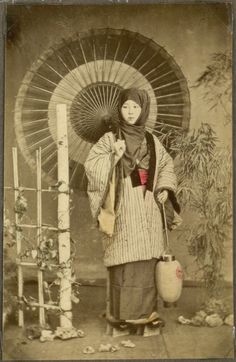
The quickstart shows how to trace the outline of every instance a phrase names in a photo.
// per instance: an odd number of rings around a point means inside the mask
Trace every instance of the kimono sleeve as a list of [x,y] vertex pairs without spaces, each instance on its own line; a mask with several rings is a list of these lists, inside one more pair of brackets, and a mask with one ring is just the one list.
[[166,189],[175,193],[177,188],[177,182],[176,175],[174,170],[174,166],[172,157],[168,154],[164,147],[160,144],[159,147],[159,160],[157,173],[158,175],[157,177],[157,181],[155,189],[157,192],[163,189]]
[[[157,174],[157,179],[155,187],[154,195],[155,199],[158,192],[164,189],[169,191],[168,194],[168,199],[165,204],[166,214],[167,220],[166,218],[168,228],[171,230],[177,227],[182,221],[181,217],[179,216],[181,209],[176,197],[177,185],[177,180],[176,175],[174,169],[174,164],[172,158],[158,140],[158,151]],[[163,226],[164,224],[164,216],[161,208],[161,212],[163,220]],[[168,212],[169,214],[169,221],[168,218]]]
[[105,134],[91,149],[86,160],[84,165],[86,174],[88,179],[88,186],[87,191],[92,215],[95,219],[98,215],[105,198],[111,174],[114,157],[114,154],[112,149],[112,145],[108,134]]

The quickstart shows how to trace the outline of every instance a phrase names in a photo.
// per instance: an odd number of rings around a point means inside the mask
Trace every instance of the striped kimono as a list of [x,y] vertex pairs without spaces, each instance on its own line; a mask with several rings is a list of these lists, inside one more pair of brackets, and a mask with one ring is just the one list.
[[[149,260],[153,258],[158,258],[164,253],[163,230],[162,219],[160,210],[155,198],[157,192],[164,189],[176,192],[176,179],[174,171],[172,159],[156,137],[150,133],[146,132],[146,140],[151,152],[148,175],[148,180],[145,195],[143,193],[142,186],[138,185],[135,180],[136,178],[135,173],[123,179],[120,204],[116,217],[114,232],[112,237],[104,236],[104,263],[107,267],[136,261]],[[104,134],[96,144],[92,147],[85,163],[85,168],[88,179],[88,193],[92,215],[96,219],[99,213],[105,196],[113,165],[114,156],[113,147],[115,140],[114,136],[111,131]]]

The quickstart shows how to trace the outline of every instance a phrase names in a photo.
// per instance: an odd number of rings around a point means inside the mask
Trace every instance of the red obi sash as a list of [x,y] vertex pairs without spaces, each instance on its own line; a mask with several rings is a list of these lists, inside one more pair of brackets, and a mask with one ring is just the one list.
[[141,185],[145,185],[147,184],[148,174],[148,170],[144,169],[138,169],[140,179]]

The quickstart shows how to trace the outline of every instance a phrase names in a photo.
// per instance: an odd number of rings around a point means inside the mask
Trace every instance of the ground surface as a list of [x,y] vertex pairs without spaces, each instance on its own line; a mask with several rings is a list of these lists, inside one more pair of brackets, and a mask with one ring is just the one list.
[[[52,342],[46,342],[42,343],[37,340],[30,341],[26,337],[22,329],[11,323],[7,325],[4,333],[3,360],[73,360],[91,359],[89,360],[106,359],[166,359],[193,358],[197,359],[204,358],[233,358],[233,340],[232,327],[225,325],[217,328],[185,326],[179,324],[175,321],[180,314],[189,317],[198,309],[205,297],[202,289],[188,287],[184,288],[181,298],[179,301],[177,308],[164,309],[160,303],[160,310],[162,317],[166,320],[166,325],[161,336],[143,337],[134,335],[114,338],[105,334],[106,326],[102,313],[105,309],[105,290],[104,286],[83,286],[81,289],[81,300],[80,304],[75,306],[74,311],[74,326],[81,329],[85,332],[86,337],[64,341],[56,340]],[[135,348],[128,348],[122,347],[116,352],[98,352],[99,344],[104,343],[118,344],[123,340],[128,339],[135,343]],[[87,346],[92,346],[97,353],[89,355],[83,354],[83,349]],[[27,323],[33,323],[33,316],[28,317]],[[230,297],[231,291],[227,290],[225,295]]]

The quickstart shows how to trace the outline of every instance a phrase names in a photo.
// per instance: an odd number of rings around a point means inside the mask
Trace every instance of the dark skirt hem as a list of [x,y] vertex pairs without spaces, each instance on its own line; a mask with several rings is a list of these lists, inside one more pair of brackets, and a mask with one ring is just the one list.
[[110,312],[113,317],[118,320],[133,320],[147,318],[151,315],[152,312],[157,311],[157,292],[155,278],[155,270],[158,259],[150,259],[152,260],[138,261],[124,264],[110,267],[108,268],[110,281]]

